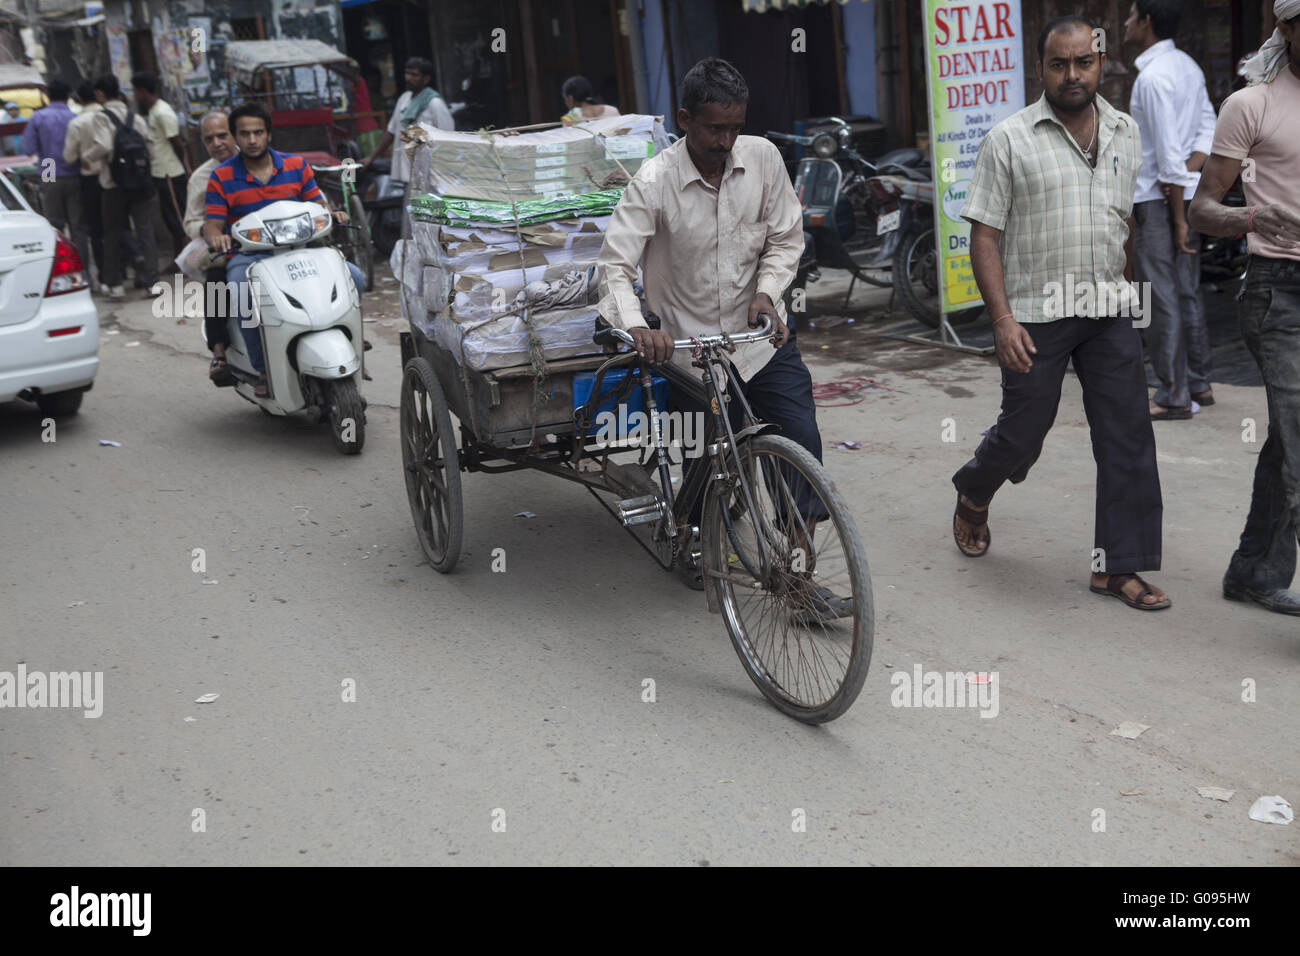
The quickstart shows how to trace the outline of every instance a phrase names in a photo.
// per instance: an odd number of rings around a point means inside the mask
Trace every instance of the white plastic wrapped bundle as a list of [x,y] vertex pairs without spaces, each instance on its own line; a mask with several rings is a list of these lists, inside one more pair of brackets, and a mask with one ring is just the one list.
[[[505,315],[478,326],[454,322],[449,315],[427,318],[426,333],[455,356],[458,363],[483,371],[528,364],[530,360],[529,343],[529,326],[520,315]],[[592,341],[597,310],[593,307],[586,307],[530,313],[529,319],[546,359],[553,360],[590,354],[600,351]]]

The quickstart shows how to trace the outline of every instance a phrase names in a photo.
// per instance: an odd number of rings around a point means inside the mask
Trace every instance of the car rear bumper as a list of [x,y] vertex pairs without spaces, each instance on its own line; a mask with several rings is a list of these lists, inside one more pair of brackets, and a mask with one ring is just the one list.
[[[45,299],[36,315],[29,321],[12,325],[0,325],[0,402],[12,400],[26,390],[47,394],[91,386],[97,372],[99,335],[97,312],[88,290]],[[49,331],[80,326],[79,332],[50,338]]]

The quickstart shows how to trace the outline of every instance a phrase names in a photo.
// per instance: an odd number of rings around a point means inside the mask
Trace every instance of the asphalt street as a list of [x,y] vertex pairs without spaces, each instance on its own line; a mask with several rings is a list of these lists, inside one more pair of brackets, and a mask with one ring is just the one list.
[[[1194,421],[1156,423],[1164,501],[1165,566],[1151,575],[1174,599],[1171,610],[1145,614],[1088,592],[1095,471],[1076,380],[1068,379],[1057,423],[1029,480],[1002,492],[991,507],[992,553],[978,561],[962,557],[951,542],[952,476],[996,415],[1000,384],[993,359],[940,351],[883,337],[897,318],[864,311],[799,336],[815,382],[870,378],[857,403],[819,410],[828,470],[852,508],[870,558],[876,605],[875,653],[862,695],[842,719],[814,729],[781,716],[754,689],[705,599],[655,567],[582,489],[534,472],[465,476],[465,551],[456,573],[443,577],[424,564],[408,510],[397,439],[400,322],[390,295],[368,298],[368,443],[359,458],[338,455],[323,426],[263,416],[231,392],[210,387],[198,327],[152,316],[148,299],[101,303],[101,375],[80,412],[47,441],[34,405],[0,405],[0,671],[103,671],[103,716],[63,708],[0,711],[0,862],[12,864],[851,864],[1290,865],[1300,863],[1300,827],[1252,822],[1247,811],[1260,795],[1300,799],[1300,621],[1222,599],[1218,583],[1243,525],[1259,443],[1242,439],[1251,418],[1262,442],[1267,416],[1262,388],[1224,384]],[[992,720],[971,708],[898,706],[891,675],[920,670],[997,672],[1000,698]],[[1133,740],[1111,734],[1126,721],[1149,727]],[[1198,794],[1204,786],[1235,791],[1227,803]],[[505,573],[491,570],[495,548],[505,549]]]

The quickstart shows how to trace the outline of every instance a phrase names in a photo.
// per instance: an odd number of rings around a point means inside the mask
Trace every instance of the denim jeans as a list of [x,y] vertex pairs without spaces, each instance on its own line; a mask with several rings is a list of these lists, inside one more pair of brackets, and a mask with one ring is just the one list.
[[[257,323],[245,322],[251,317],[244,314],[243,306],[252,302],[249,293],[245,291],[248,269],[254,262],[267,257],[270,253],[247,253],[239,252],[227,261],[226,275],[234,299],[233,307],[240,319],[240,330],[245,342],[250,362],[258,373],[266,371],[260,331]],[[360,298],[364,292],[365,279],[364,272],[348,261],[348,268]]]
[[1227,575],[1236,582],[1260,591],[1290,587],[1296,566],[1300,469],[1300,260],[1270,259],[1251,255],[1239,299],[1238,318],[1243,339],[1259,367],[1264,380],[1269,420],[1266,439],[1257,460],[1250,509],[1238,548],[1231,559]]

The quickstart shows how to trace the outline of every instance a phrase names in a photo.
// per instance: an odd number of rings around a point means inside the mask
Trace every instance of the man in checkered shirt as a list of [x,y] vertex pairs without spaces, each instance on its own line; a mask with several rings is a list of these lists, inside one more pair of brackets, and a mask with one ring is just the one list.
[[1130,280],[1131,213],[1142,148],[1136,122],[1096,94],[1105,61],[1104,33],[1090,21],[1074,15],[1049,22],[1038,40],[1038,72],[1044,88],[1043,98],[994,127],[982,143],[963,216],[971,222],[971,264],[983,298],[992,315],[1003,386],[1002,412],[970,460],[952,478],[959,494],[953,534],[960,551],[971,557],[986,555],[991,541],[987,520],[988,504],[1005,481],[1022,482],[1039,455],[1055,417],[1067,363],[1071,362],[1081,384],[1097,468],[1095,547],[1079,552],[1091,565],[1090,589],[1146,611],[1171,606],[1165,593],[1136,574],[1160,568],[1162,503],[1138,326],[1145,324],[1145,311]]

